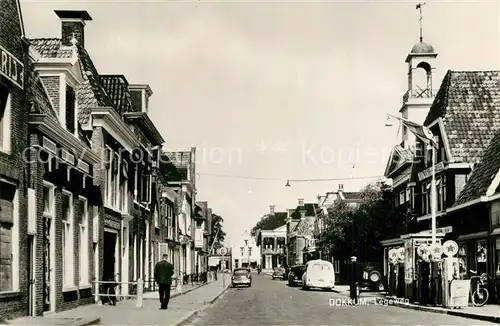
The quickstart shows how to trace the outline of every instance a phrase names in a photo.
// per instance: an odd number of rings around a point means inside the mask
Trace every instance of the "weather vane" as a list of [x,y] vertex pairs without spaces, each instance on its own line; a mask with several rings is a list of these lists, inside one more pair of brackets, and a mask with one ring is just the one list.
[[416,5],[416,9],[418,9],[420,14],[420,19],[419,17],[420,25],[420,42],[424,41],[423,40],[423,14],[422,10],[423,6],[427,3],[423,2],[421,2]]

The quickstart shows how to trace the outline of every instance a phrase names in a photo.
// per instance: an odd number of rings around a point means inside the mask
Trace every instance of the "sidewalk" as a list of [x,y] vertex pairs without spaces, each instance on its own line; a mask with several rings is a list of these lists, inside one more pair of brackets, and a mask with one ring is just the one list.
[[136,308],[136,300],[127,300],[119,302],[116,306],[104,305],[100,306],[96,304],[81,307],[74,309],[53,314],[49,316],[30,318],[22,318],[7,322],[11,325],[114,325],[179,325],[187,321],[219,298],[229,286],[230,282],[230,275],[226,274],[225,283],[225,287],[223,287],[222,274],[218,274],[218,280],[190,290],[186,293],[183,286],[183,294],[178,294],[171,299],[167,310],[159,310],[159,300],[153,300],[153,297],[143,300],[143,308]]
[[500,306],[495,304],[488,304],[482,307],[475,307],[471,306],[464,308],[460,309],[444,308],[442,307],[426,306],[410,303],[404,303],[404,299],[397,298],[379,294],[379,298],[383,299],[392,300],[396,300],[393,302],[389,302],[390,305],[408,309],[445,314],[473,319],[478,320],[487,321],[496,323],[500,323]]

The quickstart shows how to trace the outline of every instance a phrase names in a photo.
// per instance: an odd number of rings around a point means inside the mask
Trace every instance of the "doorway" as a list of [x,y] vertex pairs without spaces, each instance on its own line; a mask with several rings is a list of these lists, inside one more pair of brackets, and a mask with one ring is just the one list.
[[110,232],[104,231],[103,244],[103,280],[114,280],[116,273],[115,267],[116,263],[116,257],[115,255],[116,251],[116,247],[117,233]]
[[28,278],[28,302],[29,316],[36,316],[35,295],[36,291],[35,286],[35,273],[34,269],[35,265],[34,261],[35,261],[35,235],[28,235],[28,264],[27,268],[28,268],[27,272]]
[[54,235],[53,220],[51,217],[44,217],[43,240],[43,285],[43,311],[48,312],[55,311],[55,302],[54,269],[54,247],[52,244],[54,239]]

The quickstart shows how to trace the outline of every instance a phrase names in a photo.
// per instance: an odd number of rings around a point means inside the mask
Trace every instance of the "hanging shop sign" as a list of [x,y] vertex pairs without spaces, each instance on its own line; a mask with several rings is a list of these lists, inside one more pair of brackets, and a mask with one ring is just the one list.
[[458,245],[455,241],[451,240],[448,240],[442,245],[444,254],[448,257],[452,257],[456,255],[458,253],[459,247],[458,249]]
[[10,81],[14,84],[24,90],[24,67],[23,63],[12,55],[9,51],[0,46],[0,74]]
[[443,253],[443,249],[441,245],[437,243],[430,246],[430,258],[433,260],[440,260]]

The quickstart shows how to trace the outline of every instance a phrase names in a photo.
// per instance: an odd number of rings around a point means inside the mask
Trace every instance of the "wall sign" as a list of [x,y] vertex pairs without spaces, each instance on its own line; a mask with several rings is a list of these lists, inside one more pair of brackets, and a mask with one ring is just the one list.
[[121,228],[121,224],[118,222],[114,220],[109,218],[105,218],[104,220],[104,224],[106,227],[110,227],[119,230]]
[[24,89],[24,66],[21,61],[16,58],[9,52],[7,50],[0,46],[0,74],[22,89]]
[[[419,173],[418,174],[419,181],[421,181],[432,176],[432,166]],[[436,174],[444,170],[444,166],[443,162],[441,162],[435,165],[435,174]]]

